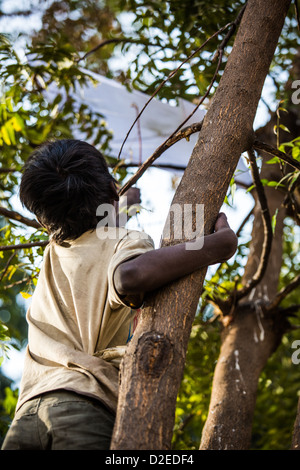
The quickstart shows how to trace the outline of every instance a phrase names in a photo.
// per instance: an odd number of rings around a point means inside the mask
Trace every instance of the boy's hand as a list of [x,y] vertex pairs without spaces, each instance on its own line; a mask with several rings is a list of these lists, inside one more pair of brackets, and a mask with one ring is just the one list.
[[221,211],[218,215],[215,225],[214,230],[215,228],[215,232],[218,232],[219,230],[226,229],[230,228],[230,227],[228,223],[226,214],[222,212]]
[[234,231],[231,229],[227,220],[227,216],[222,212],[220,212],[217,218],[214,229],[215,229],[215,235],[217,232],[220,237],[220,246],[224,245],[223,246],[223,251],[220,262],[223,262],[230,258],[235,252],[237,248],[238,239]]

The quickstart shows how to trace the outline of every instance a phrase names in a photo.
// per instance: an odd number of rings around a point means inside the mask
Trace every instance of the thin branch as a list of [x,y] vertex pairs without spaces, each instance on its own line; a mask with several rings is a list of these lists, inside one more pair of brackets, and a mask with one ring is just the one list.
[[206,92],[192,112],[177,128],[171,135],[154,153],[144,164],[132,178],[123,186],[119,192],[120,195],[127,191],[141,176],[151,164],[156,159],[169,147],[168,142],[169,144],[179,131],[194,114],[207,97],[208,96],[217,76],[219,72],[222,61],[224,50],[225,47],[235,30],[243,15],[246,5],[241,10],[234,22],[228,24],[212,35],[174,70],[169,75],[159,86],[146,103],[136,118],[129,130],[121,146],[118,157],[119,160],[123,148],[128,137],[131,131],[143,112],[150,102],[166,82],[176,74],[181,67],[193,57],[213,38],[221,33],[228,28],[231,28],[219,46],[213,59],[214,61],[218,56],[218,63],[211,81],[206,91]]
[[179,425],[177,431],[177,433],[181,433],[183,432],[185,428],[194,417],[195,415],[195,413],[191,413],[187,415]]
[[[281,151],[276,148],[255,139],[253,146],[256,150],[262,150],[278,158],[294,168],[300,171],[300,162],[292,158],[285,153]],[[293,212],[297,223],[299,224],[300,220],[300,216],[298,212],[298,205],[292,193],[292,188],[290,188],[287,193],[287,196],[290,201]],[[297,180],[294,181],[295,185]]]
[[2,216],[9,219],[15,220],[24,224],[38,229],[42,229],[42,227],[36,220],[27,218],[28,217],[23,216],[19,213],[15,211],[9,210],[1,206],[0,207],[0,216]]
[[264,98],[263,99],[262,95],[260,99],[265,106],[267,108],[270,115],[272,114],[272,110]]
[[0,174],[5,173],[5,174],[10,173],[21,171],[16,168],[9,168],[1,167],[0,170]]
[[[230,23],[220,29],[211,36],[189,56],[182,62],[181,62],[179,66],[170,73],[167,78],[163,80],[149,99],[145,104],[137,116],[126,135],[124,140],[121,146],[118,156],[120,158],[123,148],[127,140],[132,129],[148,105],[157,94],[164,85],[168,81],[175,75],[184,64],[191,60],[194,56],[200,52],[209,41],[221,33],[230,26],[233,24]],[[185,123],[190,117],[184,121],[174,133],[176,133]],[[199,107],[197,106],[196,110]]]
[[[143,164],[142,163],[142,141],[141,126],[139,118],[137,122],[138,129],[138,133],[139,151],[139,165]],[[136,111],[136,116],[137,114],[138,116],[139,112],[138,106],[134,103],[133,102],[132,106]]]
[[12,260],[16,254],[16,252],[15,252],[13,253],[12,253],[7,262],[4,268],[4,270],[1,276],[0,281],[1,283],[6,274]]
[[119,43],[128,43],[141,45],[142,44],[153,47],[161,47],[161,44],[146,43],[140,40],[141,39],[123,38],[112,38],[110,39],[104,40],[92,49],[86,53],[81,57],[77,58],[76,61],[78,63],[83,60],[87,58],[90,55],[94,53],[101,48],[107,45],[114,43],[118,44]]
[[0,246],[0,251],[5,251],[27,249],[27,248],[38,247],[46,246],[49,242],[48,239],[47,241],[31,242],[22,244],[12,245],[8,245]]
[[0,12],[0,18],[7,17],[13,17],[28,16],[32,15],[32,11],[30,8],[29,10],[25,10],[21,11],[22,10],[9,12],[6,13]]
[[237,237],[239,237],[244,227],[252,215],[254,210],[254,208],[252,208],[250,212],[248,214],[244,219],[237,231],[236,234]]
[[[202,122],[196,123],[183,129],[175,134],[173,134],[155,150],[153,154],[141,165],[137,171],[123,186],[120,190],[119,193],[120,196],[126,192],[129,188],[137,182],[137,181],[153,163],[156,160],[168,149],[174,144],[183,138],[187,138],[194,133],[200,131],[202,127]],[[167,165],[168,169],[171,165]],[[162,166],[163,165],[157,165]]]
[[256,272],[248,283],[241,289],[237,291],[235,297],[237,301],[244,297],[260,282],[264,275],[266,270],[270,254],[273,237],[271,218],[265,193],[264,188],[261,182],[258,168],[256,162],[254,151],[251,149],[248,153],[250,164],[253,181],[254,182],[261,208],[261,212],[264,229],[264,240],[259,265]]
[[280,290],[276,295],[272,302],[268,305],[267,309],[269,310],[273,310],[274,309],[284,300],[287,295],[297,288],[300,284],[300,274],[294,278],[288,285]]
[[280,313],[286,316],[296,317],[298,315],[294,315],[299,311],[300,311],[300,304],[295,304],[285,308],[280,308]]
[[251,185],[241,181],[242,180],[235,179],[235,181],[236,185],[246,190],[250,190],[248,189],[252,186]]
[[8,285],[5,285],[4,284],[3,289],[8,289],[24,283],[25,282],[31,281],[32,279],[32,277],[27,277]]
[[263,142],[256,140],[255,140],[253,144],[253,148],[256,150],[262,150],[272,155],[277,157],[282,160],[286,163],[290,165],[294,168],[298,170],[300,170],[300,162],[292,158],[285,153],[281,151],[276,148],[269,145]]
[[[120,195],[127,191],[142,175],[151,164],[151,161],[155,161],[163,152],[169,148],[169,146],[176,142],[182,138],[187,136],[179,134],[179,138],[176,137],[180,129],[193,115],[209,94],[217,75],[219,71],[222,60],[223,55],[223,51],[221,51],[219,57],[218,63],[213,77],[206,92],[201,99],[198,104],[193,111],[178,127],[154,153],[140,168],[132,178],[120,189],[119,194]],[[197,125],[202,126],[202,122],[200,122],[188,127],[186,132],[190,132],[190,130],[197,129]],[[177,139],[174,141],[173,139]]]
[[[151,167],[162,169],[178,171],[184,172],[187,166],[183,165],[178,165],[170,164],[158,163],[156,164],[151,164]],[[111,165],[109,166],[113,169],[118,168],[126,168],[124,169],[131,168],[140,168],[140,165],[137,163],[121,163],[116,165]]]
[[284,204],[288,209],[290,208],[292,212],[292,216],[295,220],[298,225],[300,225],[300,207],[296,198],[295,197],[294,192],[298,185],[300,180],[300,172],[297,177],[294,179],[293,183],[289,185],[285,199]]
[[246,3],[241,9],[236,18],[230,25],[230,28],[226,35],[223,39],[219,47],[216,52],[214,59],[219,55],[219,51],[224,49],[227,44],[234,33],[237,27],[241,20],[243,15],[246,8]]

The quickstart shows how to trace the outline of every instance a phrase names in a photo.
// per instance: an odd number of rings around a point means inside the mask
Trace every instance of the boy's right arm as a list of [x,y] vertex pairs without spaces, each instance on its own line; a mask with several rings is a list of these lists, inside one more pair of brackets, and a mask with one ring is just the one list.
[[237,248],[237,238],[235,234],[229,226],[225,214],[220,213],[215,224],[215,232],[204,237],[204,243],[202,249],[192,250],[186,250],[186,243],[181,243],[177,245],[165,247],[150,251],[135,258],[124,262],[117,267],[114,274],[114,282],[117,292],[122,296],[137,294],[143,294],[157,289],[179,278],[189,274],[201,268],[227,260],[233,255]]

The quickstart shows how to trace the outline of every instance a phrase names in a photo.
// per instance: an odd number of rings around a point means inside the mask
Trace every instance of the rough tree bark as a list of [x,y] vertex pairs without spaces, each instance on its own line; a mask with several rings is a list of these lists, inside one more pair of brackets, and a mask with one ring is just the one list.
[[297,416],[295,421],[293,434],[292,445],[292,450],[300,450],[300,398],[298,404]]
[[[269,358],[279,345],[283,335],[290,326],[286,317],[282,315],[279,308],[272,311],[267,310],[268,305],[274,298],[277,292],[282,260],[282,238],[285,215],[293,215],[285,191],[280,188],[264,188],[271,217],[279,208],[275,233],[267,268],[264,276],[258,285],[237,307],[231,315],[231,320],[228,325],[225,318],[220,355],[215,371],[208,417],[202,435],[200,449],[248,449],[251,442],[252,423],[255,408],[258,380],[261,372]],[[257,194],[254,194],[255,204],[253,225],[248,259],[243,279],[244,284],[251,279],[257,268],[262,250],[264,235],[260,205],[257,199]],[[280,142],[289,141],[299,136],[300,129],[299,122],[300,114],[290,99],[286,107],[289,113],[283,113],[280,122],[289,129],[289,133],[281,130]],[[276,139],[273,128],[277,123],[277,114],[273,113],[268,123],[256,132],[257,138],[276,147]],[[261,177],[273,181],[278,181],[283,177],[278,165],[268,165],[263,163]],[[293,443],[294,449],[299,443],[299,415],[300,407],[298,407],[298,415],[295,425]],[[294,66],[290,74],[291,80],[300,65],[299,54],[295,60]],[[261,151],[263,162],[271,157]],[[288,96],[291,92],[290,79],[287,83]]]
[[[226,449],[231,450],[244,450],[249,448],[251,440],[252,424],[255,407],[258,381],[261,372],[267,361],[279,344],[287,326],[286,320],[278,313],[268,313],[264,307],[276,295],[282,260],[282,239],[285,210],[283,206],[284,194],[271,188],[267,188],[266,193],[270,214],[274,215],[276,209],[279,208],[275,234],[273,241],[267,270],[262,280],[246,299],[242,301],[231,314],[229,325],[226,321],[228,317],[224,317],[225,326],[222,333],[222,344],[219,358],[215,370],[210,404],[208,416],[202,435],[200,450],[206,450]],[[264,235],[260,204],[256,201],[250,251],[243,280],[245,284],[250,279],[256,271],[262,250]],[[270,166],[264,176],[270,178]]]
[[[205,210],[204,234],[210,233],[213,227],[241,153],[251,146],[253,134],[253,122],[263,86],[291,0],[249,0],[223,75],[210,108],[204,120],[203,127],[187,168],[174,197],[173,204],[193,204],[195,214],[196,204],[204,204]],[[142,317],[121,366],[121,377],[119,401],[115,429],[111,449],[170,449],[177,395],[181,380],[190,332],[202,288],[206,270],[201,270],[164,288],[150,296],[142,313]],[[178,243],[179,240],[163,240],[162,244]]]

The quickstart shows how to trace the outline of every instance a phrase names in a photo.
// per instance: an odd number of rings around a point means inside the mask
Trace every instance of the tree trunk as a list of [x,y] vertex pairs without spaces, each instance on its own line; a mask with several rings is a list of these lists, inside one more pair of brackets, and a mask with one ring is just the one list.
[[295,421],[293,434],[292,445],[292,450],[300,450],[300,400],[299,398],[298,405],[297,416]]
[[[204,120],[203,127],[187,168],[173,200],[173,204],[192,204],[195,213],[197,204],[204,204],[205,212],[204,234],[211,232],[231,179],[242,152],[251,146],[253,131],[253,122],[264,81],[269,68],[290,2],[290,0],[249,0],[241,22],[233,48],[211,106]],[[143,310],[142,317],[121,366],[121,379],[119,401],[115,429],[111,449],[170,449],[177,394],[183,373],[186,351],[191,328],[202,288],[206,270],[200,270],[166,287],[149,297],[147,305]],[[174,240],[163,240],[163,245],[174,243]]]
[[[278,207],[277,222],[267,269],[262,280],[245,301],[239,305],[234,313],[232,322],[224,328],[222,335],[222,344],[220,354],[214,375],[211,400],[207,420],[203,430],[200,450],[244,450],[249,448],[251,440],[252,425],[255,408],[258,380],[261,372],[270,356],[277,348],[285,331],[286,323],[279,313],[268,313],[263,306],[275,297],[277,290],[282,261],[282,240],[285,211],[283,206],[284,194],[276,189],[267,188],[266,193],[269,210],[272,217]],[[259,262],[263,244],[264,234],[260,206],[257,200],[254,210],[254,218],[249,258],[245,269],[244,282],[248,281],[256,271]],[[262,176],[270,178],[271,166],[265,165],[267,172]]]
[[[275,233],[267,268],[264,277],[255,290],[248,295],[233,314],[233,321],[229,326],[225,327],[222,336],[222,345],[219,360],[215,370],[210,407],[207,421],[203,430],[200,449],[248,449],[251,440],[252,422],[255,409],[256,397],[259,376],[269,358],[279,345],[282,337],[289,325],[286,319],[281,316],[279,311],[267,313],[263,306],[273,299],[277,292],[282,260],[282,237],[284,225],[284,219],[286,215],[296,216],[292,212],[285,194],[280,188],[276,190],[266,187],[265,191],[271,216],[279,209]],[[253,276],[256,271],[260,258],[264,237],[262,222],[261,210],[255,194],[255,200],[254,219],[249,254],[243,279],[245,284]],[[288,113],[283,113],[279,122],[289,129],[289,133],[280,129],[280,142],[292,140],[299,136],[299,106],[296,110],[290,99],[287,106]],[[255,133],[257,138],[276,147],[276,139],[273,128],[277,123],[277,114],[273,113],[269,122]],[[263,163],[260,177],[277,182],[283,177],[278,165],[268,165]],[[297,54],[286,86],[289,94],[291,94],[290,82],[295,79],[295,70],[299,71],[300,61],[300,54]],[[299,400],[298,415],[295,424],[293,446],[300,445],[299,421],[300,402]],[[263,161],[270,159],[270,155],[262,153]]]

